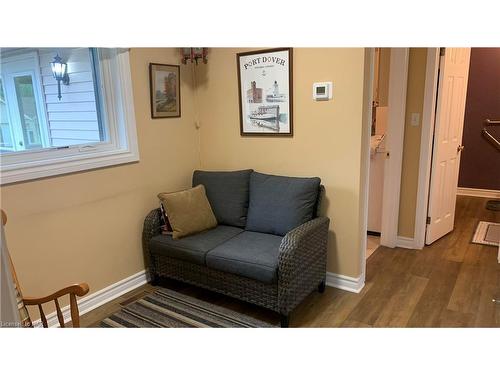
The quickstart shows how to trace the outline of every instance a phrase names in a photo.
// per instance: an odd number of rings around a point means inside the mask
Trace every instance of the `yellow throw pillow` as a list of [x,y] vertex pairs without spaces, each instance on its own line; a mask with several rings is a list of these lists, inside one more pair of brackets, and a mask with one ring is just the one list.
[[182,191],[171,193],[161,193],[157,195],[161,201],[165,209],[171,225],[173,234],[173,239],[177,239],[213,228],[217,226],[217,221],[214,215],[206,195],[205,187],[201,184],[196,187]]

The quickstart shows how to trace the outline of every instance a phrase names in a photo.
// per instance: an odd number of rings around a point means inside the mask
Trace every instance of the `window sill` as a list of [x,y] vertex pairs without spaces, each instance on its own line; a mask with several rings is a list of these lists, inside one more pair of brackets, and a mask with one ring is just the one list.
[[85,158],[79,157],[69,157],[56,161],[51,160],[50,163],[37,163],[31,166],[25,166],[13,168],[9,170],[2,170],[1,174],[0,185],[32,180],[47,177],[89,170],[123,164],[139,161],[139,155],[137,150],[115,150],[109,151],[94,152]]

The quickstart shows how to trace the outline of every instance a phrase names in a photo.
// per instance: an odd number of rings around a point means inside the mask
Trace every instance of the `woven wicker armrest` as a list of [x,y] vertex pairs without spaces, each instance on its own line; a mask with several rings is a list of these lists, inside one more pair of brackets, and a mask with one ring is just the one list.
[[160,209],[154,209],[147,215],[144,221],[142,236],[142,244],[146,263],[146,267],[149,267],[150,271],[152,271],[151,257],[149,251],[149,243],[151,238],[161,233],[161,223],[160,219],[161,217],[161,213]]
[[285,262],[292,256],[299,256],[304,255],[304,252],[309,252],[326,251],[326,241],[328,233],[329,219],[328,217],[319,217],[309,221],[295,228],[286,234],[282,241],[280,248],[280,264],[283,260]]
[[317,287],[319,282],[324,280],[326,273],[326,265],[327,245],[329,222],[329,218],[325,217],[319,217],[301,225],[287,233],[281,242],[279,255],[278,274],[279,302],[281,311],[285,313],[289,311],[299,303],[305,295],[309,293]]

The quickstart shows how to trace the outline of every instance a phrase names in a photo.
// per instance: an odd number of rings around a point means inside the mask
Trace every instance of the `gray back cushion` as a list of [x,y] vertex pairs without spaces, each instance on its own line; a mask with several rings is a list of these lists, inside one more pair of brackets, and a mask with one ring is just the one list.
[[215,216],[219,224],[241,227],[245,227],[246,223],[249,199],[249,182],[252,169],[247,170],[233,171],[226,172],[224,171],[202,171],[196,170],[193,174],[193,186],[200,185],[204,185],[207,196]]
[[292,229],[314,218],[321,180],[317,177],[309,178],[278,176],[264,174],[253,172],[250,178],[250,198],[246,230],[273,234],[283,236]]

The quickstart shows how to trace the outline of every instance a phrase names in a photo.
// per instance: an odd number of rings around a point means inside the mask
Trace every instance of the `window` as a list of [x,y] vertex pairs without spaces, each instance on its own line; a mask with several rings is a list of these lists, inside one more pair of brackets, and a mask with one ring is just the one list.
[[[119,49],[71,48],[53,48],[31,49],[18,48],[0,50],[0,144],[1,184],[136,161],[140,158],[138,153],[128,57],[128,50]],[[58,97],[58,82],[52,75],[51,63],[58,54],[67,65],[69,82],[61,83],[61,98]]]

